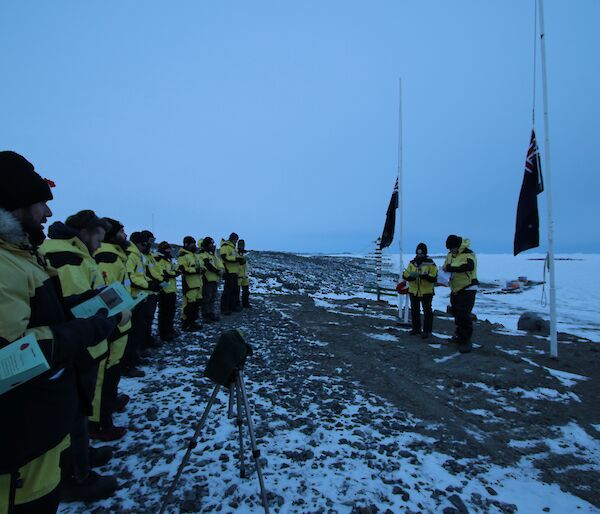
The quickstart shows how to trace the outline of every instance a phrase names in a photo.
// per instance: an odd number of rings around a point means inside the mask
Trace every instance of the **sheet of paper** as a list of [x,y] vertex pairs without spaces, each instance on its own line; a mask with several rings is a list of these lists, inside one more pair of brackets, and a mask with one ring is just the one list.
[[11,343],[0,350],[0,395],[35,377],[48,370],[49,366],[42,352],[34,335],[30,334]]

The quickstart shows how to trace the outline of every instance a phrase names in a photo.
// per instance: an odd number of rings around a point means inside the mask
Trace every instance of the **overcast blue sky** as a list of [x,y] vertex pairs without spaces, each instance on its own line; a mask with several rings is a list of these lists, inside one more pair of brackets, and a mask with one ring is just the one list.
[[[178,242],[187,234],[220,238],[235,229],[252,248],[314,252],[366,251],[381,231],[397,168],[398,112],[398,77],[403,77],[405,246],[411,251],[420,239],[439,252],[449,232],[471,237],[476,251],[511,252],[516,208],[531,127],[534,1],[236,1],[13,1],[3,1],[0,10],[0,42],[3,70],[0,86],[0,147],[19,151],[32,161],[40,173],[58,183],[52,205],[57,220],[85,207],[122,220],[130,231],[153,227],[158,238]],[[600,161],[598,154],[600,72],[598,67],[600,4],[597,0],[545,1],[556,242],[559,251],[600,251],[600,232],[597,228]],[[541,198],[542,231],[546,228],[545,199]],[[543,139],[542,112],[539,108],[537,133]]]

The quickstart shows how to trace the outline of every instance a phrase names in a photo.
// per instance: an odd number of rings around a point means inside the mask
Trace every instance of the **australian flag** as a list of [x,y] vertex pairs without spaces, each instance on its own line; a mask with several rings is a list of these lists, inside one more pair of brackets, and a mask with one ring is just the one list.
[[544,191],[539,153],[534,130],[532,130],[531,139],[526,159],[524,176],[520,193],[517,211],[516,226],[514,242],[514,256],[523,251],[539,246],[539,220],[537,200],[537,195]]
[[398,205],[398,179],[397,177],[391,199],[387,210],[386,219],[380,243],[380,249],[382,249],[390,246],[393,240],[395,228],[396,212]]

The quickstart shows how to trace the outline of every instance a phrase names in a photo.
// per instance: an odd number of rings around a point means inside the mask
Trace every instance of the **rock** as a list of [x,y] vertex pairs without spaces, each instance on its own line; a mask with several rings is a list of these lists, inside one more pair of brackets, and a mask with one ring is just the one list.
[[458,495],[454,494],[450,496],[449,495],[448,499],[454,506],[455,507],[459,514],[468,514],[468,510],[466,506],[462,500]]
[[154,406],[150,407],[146,410],[146,419],[149,421],[156,421],[158,418],[158,408]]
[[498,493],[491,487],[489,486],[487,486],[485,487],[488,493],[493,496],[497,496]]
[[532,312],[525,312],[519,317],[518,324],[518,329],[529,332],[538,333],[545,335],[549,335],[550,329],[550,325],[549,321],[542,318],[539,314]]

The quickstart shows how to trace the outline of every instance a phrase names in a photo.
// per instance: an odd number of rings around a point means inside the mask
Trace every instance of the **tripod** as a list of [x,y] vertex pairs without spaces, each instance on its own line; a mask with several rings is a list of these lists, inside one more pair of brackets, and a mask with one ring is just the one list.
[[[240,469],[240,477],[245,479],[246,475],[244,453],[243,428],[243,421],[242,410],[244,411],[251,444],[252,456],[255,462],[260,488],[262,501],[265,514],[269,514],[268,501],[260,461],[260,452],[257,448],[253,422],[250,413],[249,405],[241,368],[237,368],[232,375],[233,379],[229,385],[229,405],[228,414],[229,418],[234,418],[234,395],[236,407],[235,422],[238,428]],[[209,414],[211,408],[222,385],[216,384],[206,407],[196,427],[194,434],[189,440],[189,444],[185,455],[178,469],[175,477],[163,502],[160,514],[164,513],[185,467],[188,463],[193,450],[197,445],[197,440]]]

